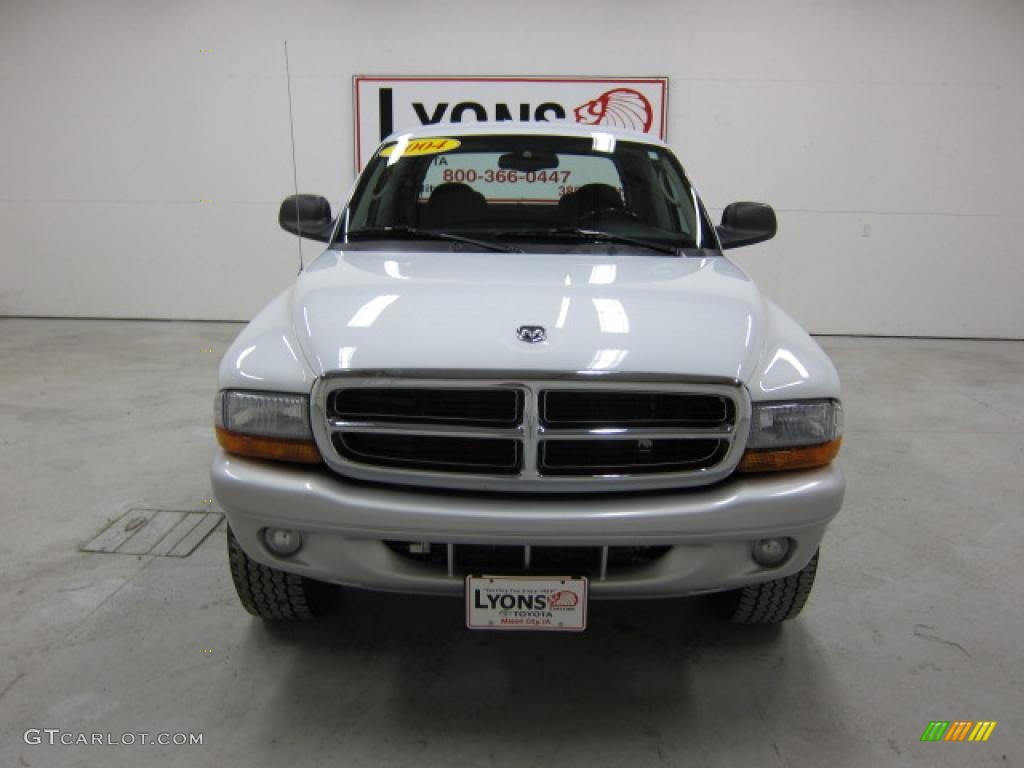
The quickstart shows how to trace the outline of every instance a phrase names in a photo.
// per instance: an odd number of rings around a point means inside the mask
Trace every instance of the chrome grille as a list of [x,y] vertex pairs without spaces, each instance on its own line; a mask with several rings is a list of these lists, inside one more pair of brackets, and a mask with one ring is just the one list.
[[658,375],[575,374],[569,375],[450,371],[363,371],[331,375],[318,381],[312,396],[312,421],[321,453],[333,471],[357,479],[422,486],[498,491],[577,492],[682,487],[712,483],[729,475],[738,463],[749,429],[750,405],[746,390],[734,382],[681,379]]

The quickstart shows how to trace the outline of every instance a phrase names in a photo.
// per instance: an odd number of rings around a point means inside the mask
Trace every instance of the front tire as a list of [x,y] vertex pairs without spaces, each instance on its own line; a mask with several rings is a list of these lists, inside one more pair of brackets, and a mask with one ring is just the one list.
[[312,620],[326,613],[336,596],[337,588],[333,585],[263,565],[249,558],[243,550],[229,527],[227,531],[227,544],[229,564],[233,582],[240,601],[245,609],[254,616],[269,620]]
[[792,575],[711,596],[719,615],[733,623],[771,625],[792,619],[799,615],[807,601],[814,583],[819,555],[818,550],[804,568]]

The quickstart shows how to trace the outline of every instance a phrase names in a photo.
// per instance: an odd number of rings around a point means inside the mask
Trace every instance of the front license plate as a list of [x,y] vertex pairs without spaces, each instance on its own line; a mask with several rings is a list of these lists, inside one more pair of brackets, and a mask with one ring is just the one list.
[[467,626],[471,629],[572,631],[583,631],[586,626],[588,590],[588,579],[584,577],[477,576],[471,575],[466,577],[466,608]]

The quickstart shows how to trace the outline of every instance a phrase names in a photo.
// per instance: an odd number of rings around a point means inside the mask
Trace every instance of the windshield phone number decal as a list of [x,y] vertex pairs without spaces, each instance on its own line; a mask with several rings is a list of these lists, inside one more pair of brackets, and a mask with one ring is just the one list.
[[[577,191],[580,187],[566,183],[572,175],[572,171],[554,171],[522,172],[488,169],[479,171],[471,169],[446,169],[442,176],[442,183],[460,183],[474,185],[475,189],[483,194],[486,199],[493,202],[541,202],[550,203],[557,202],[559,198]],[[482,185],[508,185],[510,184],[543,185],[532,187],[533,192],[519,187],[518,191],[506,187],[500,190],[500,194],[491,194],[499,190],[488,189]],[[425,183],[420,187],[419,202],[426,202],[439,184]],[[615,186],[616,191],[622,196],[623,192],[621,187]],[[558,185],[553,191],[550,185]],[[543,192],[539,196],[536,191]]]
[[604,159],[596,163],[583,163],[578,159],[571,161],[579,168],[555,168],[532,171],[496,168],[497,158],[452,153],[437,157],[432,162],[423,180],[419,193],[419,202],[426,202],[433,191],[442,184],[467,184],[491,202],[511,202],[554,203],[564,196],[572,193],[585,184],[600,183],[613,187],[622,195],[621,183],[614,165]]
[[557,183],[566,184],[571,175],[571,171],[553,171],[523,172],[512,170],[501,170],[487,169],[479,172],[472,168],[446,168],[441,176],[444,182],[468,183],[472,184],[479,180],[485,183],[517,183],[524,182],[529,184],[538,183]]

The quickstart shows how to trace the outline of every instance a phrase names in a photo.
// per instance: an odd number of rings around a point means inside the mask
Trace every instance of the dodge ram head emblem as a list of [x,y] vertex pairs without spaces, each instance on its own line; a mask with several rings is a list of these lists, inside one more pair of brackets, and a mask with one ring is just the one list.
[[519,340],[528,343],[538,343],[546,340],[546,329],[541,326],[525,325],[516,328],[516,335]]

